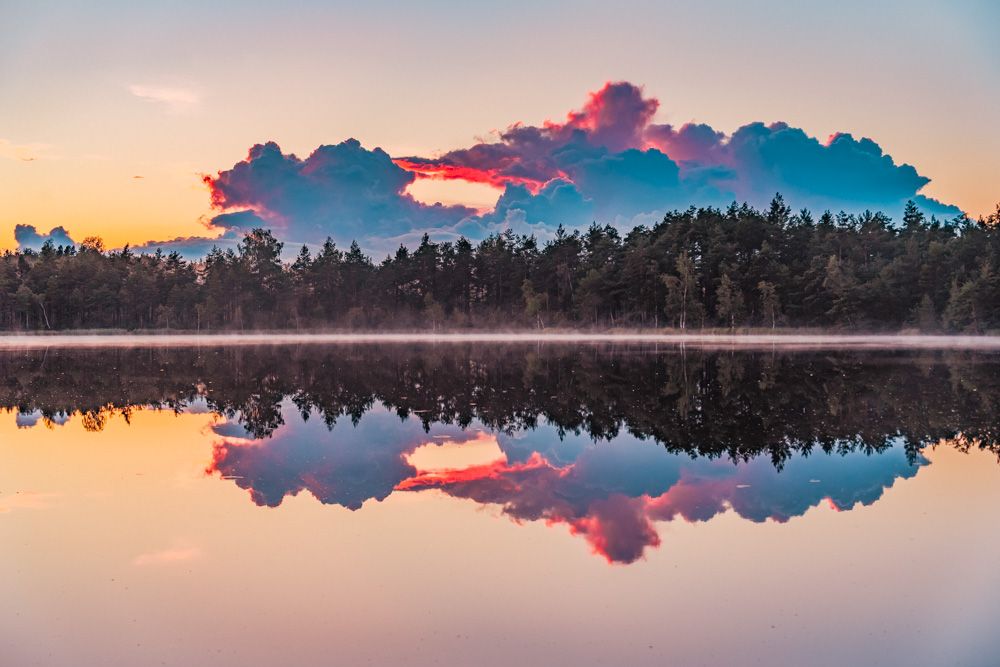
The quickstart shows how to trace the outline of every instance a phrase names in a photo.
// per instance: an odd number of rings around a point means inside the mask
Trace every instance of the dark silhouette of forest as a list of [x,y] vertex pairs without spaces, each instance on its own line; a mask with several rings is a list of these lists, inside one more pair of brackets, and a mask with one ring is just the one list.
[[899,437],[913,457],[928,445],[945,439],[960,447],[979,446],[1000,453],[1000,374],[996,354],[943,351],[720,352],[637,345],[541,346],[421,345],[398,348],[362,344],[338,346],[284,346],[187,349],[146,348],[7,351],[0,353],[0,406],[56,422],[68,415],[81,415],[87,428],[99,431],[110,417],[148,406],[179,411],[202,399],[211,411],[241,424],[253,437],[267,438],[284,423],[282,403],[291,400],[304,418],[322,419],[330,429],[340,418],[357,422],[378,403],[404,417],[415,416],[425,424],[482,425],[502,432],[534,428],[542,420],[564,432],[584,433],[596,440],[610,440],[624,431],[680,454],[741,460],[767,455],[778,467],[792,455],[817,449],[825,452],[884,451]]
[[613,227],[594,224],[584,232],[560,230],[545,244],[531,236],[497,233],[476,244],[464,239],[436,244],[425,235],[417,249],[403,247],[377,264],[354,243],[345,251],[329,240],[318,249],[303,248],[294,261],[282,262],[283,245],[267,229],[249,231],[236,250],[213,250],[202,262],[187,262],[178,253],[137,254],[128,248],[108,252],[99,239],[88,239],[78,247],[45,246],[39,251],[6,252],[0,259],[0,328],[7,330],[142,329],[196,330],[417,328],[421,329],[589,327],[758,328],[797,327],[975,332],[1000,329],[1000,211],[978,221],[963,217],[945,221],[926,217],[910,202],[899,225],[882,213],[812,215],[804,210],[794,214],[779,195],[764,212],[747,205],[674,211],[653,227],[638,226],[623,236]]

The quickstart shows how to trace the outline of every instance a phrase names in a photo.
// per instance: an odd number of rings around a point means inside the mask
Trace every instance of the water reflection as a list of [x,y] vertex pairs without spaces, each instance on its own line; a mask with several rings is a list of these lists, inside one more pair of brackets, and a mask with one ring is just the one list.
[[[655,523],[677,519],[701,523],[729,510],[750,522],[787,521],[826,501],[839,511],[876,502],[897,480],[911,478],[927,462],[921,451],[942,439],[962,448],[998,449],[996,414],[1000,414],[1000,375],[995,354],[970,352],[697,352],[636,346],[567,348],[563,346],[428,346],[405,350],[360,345],[340,348],[279,348],[32,351],[0,353],[0,406],[16,409],[18,427],[55,427],[75,415],[91,431],[100,431],[113,414],[126,418],[142,407],[216,413],[209,473],[247,490],[256,505],[275,507],[304,490],[322,502],[355,510],[396,493],[436,492],[494,507],[512,520],[564,526],[611,562],[631,563],[661,542]],[[477,444],[479,461],[461,454]]]
[[[321,502],[358,510],[367,500],[383,500],[392,492],[416,492],[435,489],[454,497],[500,507],[503,514],[517,521],[539,521],[567,526],[572,533],[585,537],[595,552],[614,562],[630,563],[661,542],[653,522],[680,517],[688,521],[705,521],[728,509],[750,521],[785,521],[826,500],[839,510],[874,502],[897,479],[912,477],[927,460],[896,445],[865,453],[847,445],[842,453],[793,454],[777,469],[768,457],[756,457],[740,462],[671,452],[625,432],[603,443],[583,434],[566,433],[543,419],[531,429],[495,433],[476,420],[465,427],[433,424],[428,429],[415,417],[400,417],[382,406],[375,406],[356,421],[341,420],[328,427],[313,413],[305,420],[290,400],[280,410],[283,424],[266,438],[254,438],[230,421],[217,426],[211,471],[247,490],[257,505],[277,506],[287,497],[306,490]],[[496,460],[466,466],[448,465],[425,469],[411,461],[416,449],[448,447],[486,439],[496,444]]]

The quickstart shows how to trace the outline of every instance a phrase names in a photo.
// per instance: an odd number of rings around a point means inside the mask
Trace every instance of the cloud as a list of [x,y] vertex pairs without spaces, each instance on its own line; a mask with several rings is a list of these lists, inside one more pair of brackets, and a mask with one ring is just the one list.
[[[166,253],[177,251],[182,257],[191,260],[203,259],[213,248],[228,249],[235,249],[243,238],[244,232],[267,224],[251,212],[240,212],[216,216],[226,224],[218,226],[221,234],[214,236],[198,236],[182,237],[161,241],[151,241],[129,247],[133,252],[150,254],[159,251]],[[60,225],[47,233],[42,233],[33,225],[19,224],[15,226],[14,235],[19,249],[39,251],[46,242],[51,240],[56,247],[66,247],[78,245],[68,230]]]
[[[530,228],[532,220],[536,224],[540,221],[557,224],[564,219],[568,223],[575,220],[586,220],[595,218],[595,209],[593,203],[584,198],[575,184],[563,178],[551,180],[534,193],[525,185],[517,184],[508,185],[498,200],[493,211],[469,222],[480,227],[479,235],[501,228],[511,228],[518,232],[538,232]],[[467,229],[476,230],[473,226],[467,224]]]
[[268,226],[264,222],[252,214],[246,216],[235,214],[225,214],[233,220],[232,216],[237,216],[232,227],[226,227],[221,235],[212,237],[191,236],[187,237],[178,237],[168,240],[147,242],[131,247],[134,252],[142,254],[150,254],[159,251],[166,253],[177,252],[184,258],[190,260],[202,260],[215,248],[222,250],[235,250],[243,238],[243,233],[249,231],[256,227]]
[[17,144],[5,139],[0,138],[0,157],[15,160],[30,162],[46,157],[45,152],[51,148],[50,144],[39,143]]
[[[397,163],[424,178],[459,179],[504,187],[497,209],[483,220],[519,220],[524,224],[585,225],[596,215],[602,221],[624,220],[692,205],[725,205],[737,199],[762,207],[779,191],[795,207],[857,211],[872,207],[896,215],[910,198],[932,214],[956,215],[959,209],[918,194],[930,180],[910,165],[898,164],[873,140],[840,133],[823,142],[785,123],[748,123],[729,135],[701,122],[676,127],[651,122],[660,102],[644,96],[642,89],[627,82],[615,82],[591,94],[583,108],[569,113],[565,121],[532,126],[517,123],[499,133],[496,140],[448,152],[436,158],[414,156],[397,159]],[[547,184],[556,182],[576,189],[572,197],[563,197],[564,205],[553,206]]]
[[75,242],[70,236],[69,232],[62,226],[55,227],[47,233],[41,233],[34,225],[17,224],[14,233],[15,239],[20,249],[40,250],[47,241],[51,241],[56,247],[63,246],[76,246]]
[[569,112],[564,122],[546,122],[540,127],[515,123],[499,134],[498,141],[489,143],[483,142],[469,148],[450,151],[435,159],[417,157],[401,158],[396,162],[425,177],[471,180],[502,186],[518,184],[537,190],[550,179],[567,177],[566,166],[577,159],[576,152],[602,148],[611,153],[641,146],[643,131],[658,107],[658,101],[643,98],[641,89],[625,82],[607,83],[601,90],[590,94],[587,102],[581,110]]
[[646,135],[651,143],[681,160],[691,169],[722,168],[717,177],[706,176],[717,185],[731,188],[738,199],[762,204],[779,191],[797,205],[821,209],[886,209],[895,213],[907,199],[918,199],[933,213],[958,214],[959,210],[919,196],[918,192],[930,181],[909,165],[899,165],[872,140],[839,133],[822,142],[799,129],[780,122],[767,125],[759,122],[742,126],[729,137],[705,125],[685,125],[675,132],[671,126],[650,126]]
[[133,84],[128,86],[128,91],[134,96],[144,100],[164,105],[170,113],[185,113],[194,110],[200,103],[200,96],[191,89],[167,86],[142,84]]
[[[281,239],[293,245],[323,242],[328,236],[344,246],[356,239],[369,253],[391,250],[400,243],[413,244],[426,232],[437,240],[455,240],[462,234],[475,240],[507,228],[549,239],[558,224],[578,228],[596,221],[624,227],[659,219],[670,209],[745,201],[762,208],[779,191],[793,208],[807,207],[817,211],[878,209],[896,217],[910,198],[932,215],[958,215],[960,209],[920,194],[930,180],[911,165],[899,163],[872,139],[839,132],[822,141],[784,122],[745,124],[729,134],[702,123],[674,125],[653,122],[661,103],[630,82],[610,82],[588,96],[582,107],[557,120],[535,125],[515,123],[486,140],[433,157],[414,155],[393,158],[380,148],[367,149],[354,139],[318,147],[304,159],[283,151],[274,141],[253,145],[244,160],[205,178],[215,215],[209,221],[210,235],[144,244],[143,249],[177,250],[189,257],[203,254],[215,244],[234,248],[241,233],[255,226],[271,227]],[[498,198],[493,209],[482,213],[465,206],[420,203],[407,192],[418,177],[488,184],[497,188]],[[198,95],[187,89],[135,84],[128,89],[135,95],[181,112],[198,104]],[[25,238],[39,236],[33,228],[25,227]]]
[[725,134],[716,130],[707,124],[687,123],[677,130],[671,125],[651,125],[646,128],[644,138],[646,142],[658,148],[679,162],[714,163],[723,163],[721,148],[726,140]]
[[205,182],[210,186],[212,206],[224,213],[212,219],[212,226],[229,229],[246,219],[226,216],[235,212],[256,216],[268,226],[277,229],[283,238],[296,242],[321,242],[329,235],[342,244],[356,239],[373,242],[417,229],[435,229],[451,226],[474,214],[474,210],[463,206],[424,205],[404,191],[416,175],[398,166],[382,149],[367,150],[357,140],[349,139],[339,144],[321,146],[305,159],[284,153],[274,141],[253,146],[244,160],[214,176],[205,176]]

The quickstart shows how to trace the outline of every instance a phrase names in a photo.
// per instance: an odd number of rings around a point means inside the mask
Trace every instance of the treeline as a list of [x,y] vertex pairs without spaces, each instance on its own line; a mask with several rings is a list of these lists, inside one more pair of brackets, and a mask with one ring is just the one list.
[[702,328],[811,327],[977,332],[1000,329],[1000,211],[980,220],[927,218],[910,202],[899,225],[881,213],[811,215],[806,209],[794,214],[778,195],[765,212],[746,205],[671,212],[655,227],[638,226],[623,236],[615,227],[594,224],[584,232],[559,230],[549,242],[504,231],[475,244],[465,239],[435,244],[426,235],[416,249],[401,248],[377,264],[354,243],[345,252],[329,240],[318,249],[303,248],[293,262],[282,262],[283,245],[269,231],[257,229],[247,234],[236,250],[214,250],[201,262],[189,263],[176,253],[140,255],[128,249],[107,252],[99,239],[88,239],[78,247],[45,246],[39,251],[6,252],[0,259],[0,328],[9,330],[126,329],[243,330],[249,329],[535,327],[594,326]]
[[[738,353],[630,345],[601,346],[433,345],[394,347],[363,345],[188,348],[62,349],[0,352],[0,406],[57,423],[78,415],[87,429],[101,430],[109,418],[148,406],[183,411],[196,404],[241,425],[254,438],[268,438],[284,425],[289,400],[304,418],[320,419],[331,429],[340,419],[357,423],[380,404],[402,418],[414,416],[429,430],[435,425],[482,426],[498,431],[521,432],[545,424],[603,442],[626,432],[687,456],[745,460],[765,455],[779,466],[796,452],[881,452],[900,440],[912,457],[941,440],[1000,453],[1000,359],[987,352],[828,351],[787,354],[757,351]],[[369,445],[372,452],[391,444],[390,439]],[[324,458],[323,470],[335,468]]]

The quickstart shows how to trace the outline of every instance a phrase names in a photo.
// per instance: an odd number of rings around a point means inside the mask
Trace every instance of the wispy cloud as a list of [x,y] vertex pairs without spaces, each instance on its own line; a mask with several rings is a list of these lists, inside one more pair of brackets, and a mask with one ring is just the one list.
[[6,139],[0,138],[0,157],[15,160],[29,162],[44,158],[51,157],[44,154],[52,146],[44,143],[36,143],[16,144]]
[[194,91],[187,88],[141,84],[133,84],[128,86],[128,90],[132,95],[142,99],[164,105],[172,113],[185,113],[193,110],[200,104],[200,96]]

